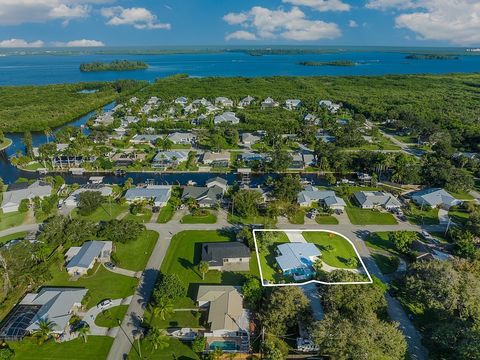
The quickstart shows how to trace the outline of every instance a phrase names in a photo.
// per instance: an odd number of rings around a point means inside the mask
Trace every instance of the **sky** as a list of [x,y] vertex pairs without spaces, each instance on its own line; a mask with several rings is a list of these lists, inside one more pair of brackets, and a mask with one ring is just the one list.
[[315,45],[332,46],[336,45],[369,46],[459,46],[480,47],[480,0],[0,0],[0,48],[29,47],[146,46],[195,46],[218,45],[231,47],[241,45]]

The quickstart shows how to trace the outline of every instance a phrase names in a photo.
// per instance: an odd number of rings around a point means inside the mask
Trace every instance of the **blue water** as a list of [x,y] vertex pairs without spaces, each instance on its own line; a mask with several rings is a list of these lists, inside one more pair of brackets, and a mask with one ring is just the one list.
[[[403,52],[359,51],[319,54],[251,56],[247,54],[230,52],[222,53],[197,54],[158,55],[12,55],[0,57],[0,85],[30,85],[123,79],[152,80],[174,74],[183,73],[198,77],[213,76],[229,77],[236,76],[252,77],[285,75],[298,76],[407,74],[423,73],[480,72],[480,56],[460,56],[460,60],[408,60],[404,57],[413,50]],[[150,65],[149,69],[125,72],[106,72],[84,73],[79,71],[80,64],[85,62],[118,60],[121,59],[144,61]],[[333,60],[349,60],[359,63],[353,67],[340,67],[330,66],[312,67],[297,65],[302,61],[330,61]]]

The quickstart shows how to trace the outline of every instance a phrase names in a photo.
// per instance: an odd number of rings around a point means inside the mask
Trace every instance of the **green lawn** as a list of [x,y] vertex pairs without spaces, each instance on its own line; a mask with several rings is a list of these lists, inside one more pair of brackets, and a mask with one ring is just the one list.
[[397,269],[399,265],[399,261],[398,257],[394,256],[387,256],[382,254],[376,253],[372,253],[372,257],[380,269],[383,274],[386,275],[394,273]]
[[175,212],[175,209],[173,205],[169,203],[167,203],[167,205],[161,208],[159,214],[157,221],[157,223],[161,223],[161,224],[169,222],[172,218]]
[[110,328],[118,326],[118,320],[122,321],[128,309],[128,305],[122,305],[111,308],[105,310],[97,316],[95,320],[95,324],[99,326],[104,327]]
[[78,209],[74,209],[71,213],[71,217],[79,217],[87,219],[95,222],[108,221],[114,219],[123,212],[128,210],[128,205],[124,204],[125,205],[116,204],[118,203],[105,203],[103,204],[91,214],[87,216],[80,216],[78,213]]
[[475,198],[467,192],[453,192],[449,191],[450,194],[457,199],[462,200],[472,200]]
[[[313,243],[319,246],[322,254],[322,261],[331,266],[341,268],[352,268],[347,265],[349,259],[358,259],[358,258],[352,245],[345,239],[335,234],[327,232],[309,232],[307,231],[302,233],[304,237],[308,242]],[[329,246],[334,247],[330,250],[326,249]],[[360,267],[360,263],[358,260],[358,264]]]
[[217,219],[216,215],[214,213],[207,211],[206,214],[190,214],[186,215],[181,219],[181,223],[186,224],[212,224],[216,223]]
[[337,218],[333,216],[325,215],[317,215],[315,219],[315,220],[318,224],[331,225],[336,225],[339,223]]
[[172,316],[172,317],[165,320],[162,320],[158,318],[153,319],[153,325],[156,325],[161,328],[175,327],[200,328],[200,319],[201,313],[197,311],[176,311]]
[[0,140],[0,151],[5,149],[9,147],[12,143],[12,140],[8,138],[4,138],[1,142]]
[[14,227],[21,225],[24,221],[26,217],[27,213],[13,212],[4,214],[0,209],[0,230],[4,230],[9,228]]
[[448,215],[452,220],[455,223],[461,225],[465,225],[469,219],[470,214],[468,212],[461,210],[455,210],[453,211],[449,211]]
[[372,233],[366,238],[365,242],[368,247],[375,250],[380,250],[388,252],[397,255],[399,255],[392,241],[389,240],[389,236],[390,232],[375,232],[377,233]]
[[382,212],[375,210],[362,209],[358,207],[354,206],[347,206],[345,209],[349,218],[351,223],[355,225],[394,225],[398,223],[394,216],[391,214],[386,212]]
[[272,226],[276,224],[278,220],[263,216],[258,216],[243,218],[236,215],[233,215],[229,214],[228,217],[228,221],[233,224],[249,225],[254,224],[261,224],[267,226]]
[[86,344],[82,338],[61,343],[50,341],[39,346],[35,340],[29,338],[19,342],[10,342],[9,345],[15,352],[14,360],[62,360],[66,359],[73,360],[83,360],[106,359],[111,346],[113,342],[113,338],[102,336],[88,336]]
[[[169,338],[168,340],[169,346],[165,349],[159,350],[161,349],[154,350],[152,345],[147,339],[142,341],[142,355],[147,357],[148,359],[157,360],[199,360],[198,355],[192,351],[190,346],[185,343],[183,343],[177,339]],[[141,360],[136,350],[132,348],[127,359],[132,360]],[[137,346],[137,343],[134,344]]]
[[75,281],[69,281],[69,276],[62,265],[61,269],[58,262],[50,267],[53,278],[44,285],[51,286],[84,287],[89,289],[87,308],[94,306],[103,299],[109,298],[114,299],[123,298],[133,294],[138,283],[138,279],[133,278],[113,273],[107,270],[102,265],[98,264],[86,275]]
[[114,255],[117,266],[134,271],[142,271],[145,267],[158,239],[158,233],[154,231],[144,231],[136,240],[125,244],[117,243],[115,245],[116,250]]
[[286,239],[280,240],[276,242],[269,247],[268,251],[262,252],[259,253],[261,267],[262,271],[263,279],[270,282],[277,283],[283,280],[285,280],[285,276],[281,272],[278,267],[275,257],[277,256],[276,251],[277,247],[282,244],[289,242],[288,238]]
[[14,240],[24,239],[27,234],[27,232],[18,232],[20,233],[16,233],[2,237],[0,237],[0,244],[3,244],[9,241]]
[[127,216],[124,217],[124,219],[129,220],[133,220],[142,223],[148,223],[150,220],[152,216],[152,211],[148,209],[145,209],[141,211],[143,212],[136,215],[134,215],[129,212]]
[[418,225],[439,225],[438,212],[438,208],[428,208],[423,210],[419,207],[413,204],[411,204],[405,212],[405,216],[406,216],[409,222]]
[[305,210],[301,209],[298,209],[293,215],[288,217],[289,222],[292,224],[300,225],[305,223]]

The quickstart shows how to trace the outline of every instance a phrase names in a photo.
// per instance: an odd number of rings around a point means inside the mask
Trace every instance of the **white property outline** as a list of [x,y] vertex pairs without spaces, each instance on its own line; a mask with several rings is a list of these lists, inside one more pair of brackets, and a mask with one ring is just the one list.
[[[254,229],[253,233],[255,248],[259,269],[262,286],[267,287],[301,286],[310,284],[333,285],[359,285],[372,284],[373,280],[358,251],[352,241],[344,235],[333,230],[315,229],[310,230],[304,229]],[[369,281],[338,282],[327,282],[316,280],[311,280],[304,282],[296,283],[274,284],[265,284],[260,259],[256,236],[256,232],[319,232],[332,233],[339,236],[348,241],[353,248],[369,280]]]

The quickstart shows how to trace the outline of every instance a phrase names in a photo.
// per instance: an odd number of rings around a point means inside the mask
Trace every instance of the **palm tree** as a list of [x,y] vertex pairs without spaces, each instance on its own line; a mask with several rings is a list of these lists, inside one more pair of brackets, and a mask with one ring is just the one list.
[[46,319],[41,319],[38,323],[38,329],[33,332],[32,334],[33,336],[38,338],[38,344],[42,344],[49,339],[53,331],[53,329],[56,324],[56,323],[50,320]]
[[84,324],[76,330],[77,334],[82,337],[83,337],[85,343],[87,342],[87,338],[91,331],[89,326],[88,324]]
[[46,128],[44,131],[44,133],[47,139],[47,143],[49,143],[49,139],[50,137],[53,133],[51,129],[50,128]]
[[201,272],[202,276],[202,280],[205,280],[205,275],[209,270],[209,266],[208,262],[204,261],[201,261],[199,264],[199,271]]
[[168,337],[165,330],[164,329],[160,329],[156,327],[152,327],[150,330],[148,337],[149,340],[152,344],[154,350],[158,350],[158,349],[162,350],[168,347],[169,346]]
[[166,320],[166,318],[173,314],[174,310],[172,303],[165,299],[163,299],[152,309],[152,313],[153,317],[158,317],[162,320]]

